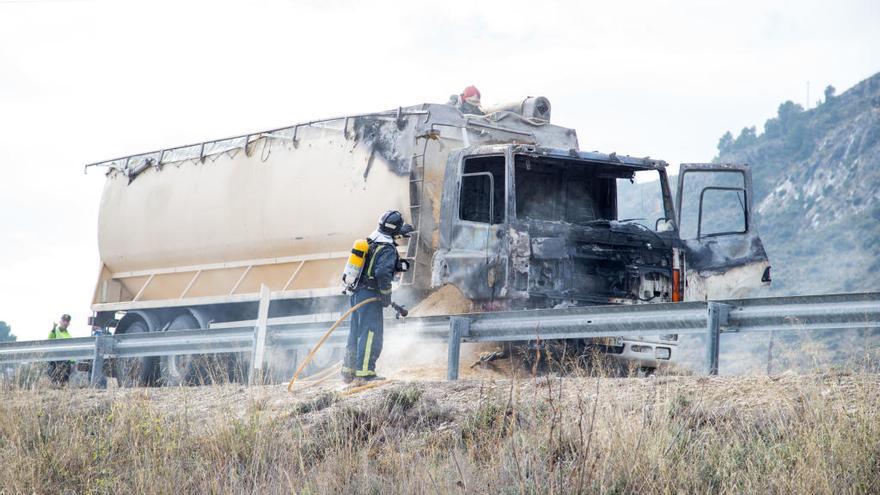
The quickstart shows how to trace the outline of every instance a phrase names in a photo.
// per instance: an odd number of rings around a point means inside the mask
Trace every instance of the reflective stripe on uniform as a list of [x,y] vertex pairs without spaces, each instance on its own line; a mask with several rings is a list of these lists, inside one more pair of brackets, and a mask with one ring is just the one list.
[[371,257],[369,266],[367,272],[367,277],[373,277],[373,269],[374,265],[377,255],[382,248],[386,246],[386,244],[379,243],[377,246]]
[[370,372],[369,367],[370,355],[371,355],[374,332],[369,330],[368,332],[364,354],[364,358],[362,366],[362,370],[358,371],[358,376],[365,376],[360,374]]

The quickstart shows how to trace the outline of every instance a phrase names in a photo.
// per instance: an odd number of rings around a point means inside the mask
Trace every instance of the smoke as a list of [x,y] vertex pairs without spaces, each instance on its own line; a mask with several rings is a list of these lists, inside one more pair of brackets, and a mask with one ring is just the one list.
[[[448,344],[439,342],[427,342],[417,326],[406,325],[405,329],[392,332],[386,332],[383,351],[377,363],[377,372],[384,377],[407,380],[445,380],[447,375]],[[498,350],[501,344],[485,343],[463,343],[460,350],[459,377],[466,378],[491,378],[499,375],[490,370],[472,369],[471,365],[479,360],[480,352]]]

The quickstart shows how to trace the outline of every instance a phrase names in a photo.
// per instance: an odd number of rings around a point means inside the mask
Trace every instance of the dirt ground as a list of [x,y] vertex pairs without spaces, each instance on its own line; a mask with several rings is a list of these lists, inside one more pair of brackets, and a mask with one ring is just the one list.
[[804,374],[788,372],[770,376],[659,376],[624,378],[568,375],[512,376],[476,369],[469,377],[456,381],[437,380],[430,368],[422,373],[427,379],[394,378],[374,388],[352,392],[341,381],[300,382],[291,394],[285,384],[247,387],[239,385],[95,390],[0,387],[0,492],[19,493],[516,493],[880,493],[880,441],[880,374],[839,370]]
[[[880,396],[880,375],[851,374],[842,372],[801,375],[789,372],[774,376],[709,377],[687,376],[652,376],[645,378],[560,377],[556,376],[509,378],[500,373],[486,370],[474,370],[469,377],[456,381],[432,379],[436,369],[423,371],[431,379],[390,380],[374,388],[349,393],[347,386],[335,378],[318,384],[307,380],[298,383],[293,392],[288,392],[285,384],[248,387],[239,385],[219,385],[200,387],[59,390],[41,389],[13,394],[9,398],[15,401],[55,402],[59,400],[68,401],[73,409],[91,409],[101,404],[135,401],[147,403],[158,412],[172,416],[182,414],[191,420],[221,415],[227,418],[243,417],[258,408],[265,417],[281,417],[303,410],[303,406],[331,393],[335,399],[327,406],[305,415],[330,413],[339,408],[364,406],[382,399],[388,392],[410,386],[420,388],[422,399],[442,407],[457,416],[462,415],[487,400],[511,401],[526,404],[554,401],[562,405],[573,405],[580,399],[607,401],[634,411],[667,403],[676,396],[687,396],[707,410],[759,411],[764,408],[789,403],[793,406],[803,398],[806,390],[819,391],[821,398],[844,405],[877,407]],[[873,392],[871,397],[862,397],[866,390]]]

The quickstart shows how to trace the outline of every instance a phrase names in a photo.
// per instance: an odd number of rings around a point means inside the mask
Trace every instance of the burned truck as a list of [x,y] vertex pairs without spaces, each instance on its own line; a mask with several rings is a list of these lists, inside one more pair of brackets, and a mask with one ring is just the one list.
[[[469,115],[448,104],[422,104],[384,112],[338,117],[90,164],[106,168],[106,182],[100,205],[98,242],[102,262],[93,300],[94,324],[122,334],[203,328],[255,318],[261,284],[271,288],[270,317],[321,319],[346,307],[340,278],[352,241],[370,233],[381,211],[400,210],[417,231],[400,250],[412,268],[401,276],[395,296],[422,315],[604,304],[636,304],[739,297],[769,284],[769,264],[751,217],[751,180],[746,165],[688,164],[680,166],[676,196],[671,189],[665,161],[580,150],[576,131],[550,123],[550,104],[545,98],[530,98],[486,115]],[[124,384],[183,383],[192,378],[196,361],[183,356],[119,361],[114,371]],[[648,367],[672,357],[675,335],[641,341],[616,340],[609,351]]]

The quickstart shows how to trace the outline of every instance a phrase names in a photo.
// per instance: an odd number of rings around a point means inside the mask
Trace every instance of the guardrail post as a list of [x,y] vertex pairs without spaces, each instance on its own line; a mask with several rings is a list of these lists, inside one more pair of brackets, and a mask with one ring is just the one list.
[[94,388],[106,388],[106,378],[103,373],[104,357],[105,353],[111,352],[114,344],[114,339],[112,335],[100,335],[95,337],[95,351],[92,363],[90,375],[90,386]]
[[253,385],[255,380],[262,379],[261,375],[264,360],[267,326],[269,303],[270,305],[270,291],[267,285],[261,283],[260,299],[257,322],[254,332],[254,344],[252,354],[252,364],[249,371],[248,384]]
[[469,331],[470,320],[464,317],[452,316],[449,321],[450,326],[448,346],[447,380],[457,380],[458,376],[460,359],[460,349],[462,338],[468,335]]
[[729,306],[725,304],[712,302],[708,302],[707,309],[707,323],[706,364],[706,371],[708,375],[717,375],[719,370],[719,350],[721,326],[727,324],[727,318],[729,310]]

